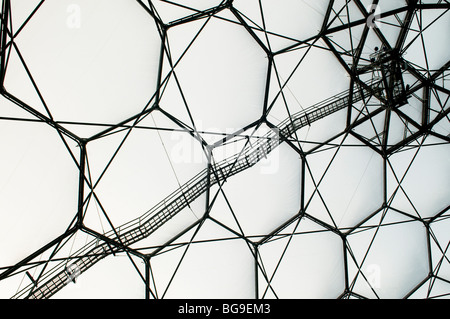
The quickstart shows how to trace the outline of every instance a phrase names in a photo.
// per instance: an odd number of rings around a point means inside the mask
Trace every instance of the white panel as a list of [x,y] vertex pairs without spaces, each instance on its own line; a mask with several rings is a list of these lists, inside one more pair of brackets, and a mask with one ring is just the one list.
[[[417,150],[414,149],[391,156],[390,160],[399,180],[403,178],[402,187],[419,213],[423,217],[427,217],[435,215],[447,206],[448,202],[448,189],[450,189],[450,160],[449,148],[445,145],[431,147],[423,146],[421,147],[405,177],[402,176]],[[439,142],[440,140],[432,137],[428,137],[427,142]],[[393,180],[389,184],[391,189],[399,185]]]
[[[58,236],[65,232],[77,211],[78,175],[77,167],[56,130],[40,123],[14,122],[2,122],[0,128],[0,146],[3,156],[0,157],[0,216],[0,246],[1,253],[0,265],[5,266],[17,262]],[[72,151],[75,157],[79,157],[78,150],[74,147]],[[73,146],[73,142],[69,142],[69,146]]]
[[[282,144],[276,150],[269,154],[267,160],[258,163],[254,166],[228,179],[223,188],[224,193],[243,230],[245,235],[256,235],[267,234],[299,212],[300,200],[300,162],[297,154],[286,145]],[[219,214],[219,220],[233,221],[231,213],[225,201],[218,201],[213,207],[211,214],[212,218]],[[278,192],[281,188],[284,192]]]
[[431,255],[433,267],[433,271],[440,277],[448,280],[450,277],[450,262],[448,261],[450,252],[449,253],[450,234],[448,230],[450,226],[448,215],[444,214],[441,218],[437,218],[431,225],[430,228],[432,233],[431,242]]
[[[135,267],[127,255],[121,254],[114,256],[110,256],[100,261],[93,267],[78,277],[75,283],[70,283],[53,297],[55,299],[124,299],[143,299],[145,295],[145,284]],[[135,257],[132,257],[135,264],[138,268],[142,276],[145,276],[144,265],[143,261]]]
[[[189,247],[178,271],[176,274],[167,294],[167,298],[251,298],[254,296],[253,281],[253,276],[254,266],[253,257],[247,244],[241,240],[232,240],[230,241],[224,241],[200,243],[193,244]],[[200,229],[198,237],[196,235],[194,240],[217,233],[221,229],[208,220]]]
[[[271,264],[278,267],[268,267],[268,277],[272,279],[271,285],[279,298],[335,298],[343,292],[344,288],[344,271],[342,241],[340,237],[322,228],[318,231],[318,227],[307,220],[303,219],[297,228],[295,232],[307,232],[299,235],[295,235],[289,240],[288,238],[282,241],[278,240],[261,246],[260,250],[262,262]],[[259,285],[263,284],[262,278]],[[261,289],[266,288],[261,285]],[[273,274],[276,268],[275,276]],[[279,261],[282,256],[281,263]]]
[[[135,129],[128,136],[111,164],[107,167],[108,162],[111,158],[123,139],[122,134],[117,137],[112,136],[100,139],[88,145],[88,155],[93,167],[93,176],[98,177],[105,168],[108,168],[94,191],[113,222],[117,226],[141,215],[179,188],[180,184],[195,176],[200,170],[206,167],[202,162],[195,164],[188,157],[186,160],[170,157],[175,152],[173,149],[179,141],[170,139],[171,132],[158,132],[154,130],[141,130]],[[191,147],[198,147],[194,142]],[[105,151],[110,156],[103,156]]]
[[[159,34],[151,17],[142,9],[138,3],[121,0],[112,2],[103,0],[53,1],[45,2],[15,40],[54,117],[59,120],[110,123],[117,123],[142,110],[152,96],[156,86],[156,78],[160,45]],[[92,133],[78,126],[76,132],[83,135]]]
[[[275,51],[292,44],[292,42],[283,38],[285,37],[297,40],[303,40],[317,33],[320,29],[327,7],[326,1],[306,1],[285,0],[281,1],[262,1],[262,9],[264,16],[267,31],[270,31],[269,41],[272,48]],[[301,15],[302,19],[297,18]]]
[[[320,47],[312,47],[308,50],[304,49],[298,51],[294,51],[275,56],[275,63],[283,85],[287,80],[288,86],[301,105],[307,107],[348,89],[349,85],[349,79],[346,73],[335,57],[330,51],[321,48],[326,47],[322,40],[314,44]],[[271,83],[277,86],[271,96],[273,99],[275,94],[279,92],[279,87],[277,83]]]
[[[348,237],[350,246],[356,257],[356,261],[361,268],[365,277],[359,274],[355,288],[355,292],[371,298],[375,297],[370,288],[369,282],[379,298],[402,298],[421,281],[428,275],[428,261],[425,229],[422,223],[404,220],[405,218],[389,210],[386,215],[379,214],[362,226],[372,227],[382,223],[382,226],[371,231],[358,232]],[[350,273],[350,282],[355,278],[356,273]]]
[[[196,124],[200,130],[223,132],[227,129],[239,129],[262,117],[262,104],[264,95],[265,75],[267,71],[267,60],[263,51],[243,27],[239,26],[216,19],[211,19],[182,59],[175,70],[188,106]],[[181,42],[186,43],[183,26],[177,26],[176,28],[169,30],[169,41],[175,42],[181,37],[185,39]],[[171,113],[171,105],[163,105],[164,109]],[[179,50],[175,50],[175,56],[180,56]],[[184,46],[180,50],[185,50]]]

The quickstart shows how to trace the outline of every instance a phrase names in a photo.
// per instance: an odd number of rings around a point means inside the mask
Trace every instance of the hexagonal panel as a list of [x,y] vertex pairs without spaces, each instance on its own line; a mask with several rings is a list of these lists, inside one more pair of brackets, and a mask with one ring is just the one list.
[[[260,297],[265,298],[336,298],[344,291],[344,260],[342,250],[342,238],[305,218],[295,222],[289,227],[285,229],[271,241],[262,245],[259,249],[261,266],[259,276]],[[261,272],[261,268],[266,272],[265,277]]]
[[336,139],[334,148],[325,147],[307,157],[308,171],[306,182],[306,199],[312,203],[307,208],[308,213],[332,225],[343,228],[355,226],[377,209],[381,207],[383,200],[382,196],[383,186],[383,162],[380,155],[367,148],[353,137],[349,136],[345,138]]
[[[80,154],[72,140],[65,141],[58,135],[57,131],[41,123],[17,122],[2,121],[0,128],[0,146],[4,155],[0,159],[0,174],[2,178],[0,182],[0,211],[2,212],[0,226],[0,246],[2,253],[1,266],[7,266],[18,262],[56,237],[63,234],[70,225],[77,210],[78,174],[77,163],[73,160],[70,151],[77,160]],[[66,141],[68,148],[64,145]]]
[[[300,208],[300,183],[301,179],[300,162],[296,153],[285,144],[281,144],[276,152],[270,153],[267,157],[267,162],[261,161],[254,166],[230,178],[223,184],[222,191],[215,187],[212,194],[218,194],[211,211],[211,216],[238,232],[242,232],[247,236],[262,236],[269,233],[298,213]],[[282,188],[286,190],[282,194],[273,190]]]
[[[254,268],[253,256],[248,246],[244,241],[239,239],[209,242],[205,239],[234,237],[232,233],[226,231],[211,221],[206,221],[198,231],[198,227],[183,237],[186,244],[151,259],[154,275],[160,296],[168,298],[179,298],[183,296],[190,296],[187,298],[251,298],[255,295],[252,286],[252,275]],[[190,241],[194,242],[187,246]],[[198,263],[199,259],[203,261]]]
[[[179,85],[172,84],[164,94],[170,96],[175,95],[182,96],[185,101],[183,118],[187,118],[189,112],[195,123],[203,130],[217,132],[225,132],[227,128],[239,129],[249,124],[262,115],[262,111],[267,63],[264,52],[243,27],[215,18],[196,21],[188,26],[179,26],[169,29],[168,33],[169,45],[175,62],[178,57],[183,56],[175,69]],[[173,113],[172,109],[181,107],[165,103],[163,99],[160,106],[169,113]],[[193,37],[198,34],[190,46],[185,32]],[[186,53],[182,56],[182,51],[188,48]]]
[[356,231],[347,237],[351,251],[348,255],[349,265],[349,276],[353,291],[368,298],[401,298],[405,296],[428,275],[428,268],[427,241],[424,225],[420,222],[411,219],[389,210],[381,212],[362,225],[362,231]]
[[[152,96],[156,88],[160,37],[155,24],[146,12],[136,2],[122,1],[81,1],[48,1],[38,9],[32,18],[22,30],[14,41],[48,108],[52,117],[60,121],[83,123],[101,123],[115,124],[141,111]],[[102,129],[80,124],[70,129],[84,137]],[[20,84],[7,79],[7,90],[20,97]],[[140,50],[131,50],[137,46]],[[6,78],[15,74],[9,73]]]

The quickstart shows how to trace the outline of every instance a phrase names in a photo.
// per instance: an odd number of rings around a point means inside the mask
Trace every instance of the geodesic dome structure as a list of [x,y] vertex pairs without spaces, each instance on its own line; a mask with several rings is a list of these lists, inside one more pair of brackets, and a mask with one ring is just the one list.
[[3,298],[439,298],[450,295],[450,245],[449,196],[450,183],[449,58],[450,5],[447,1],[285,0],[194,0],[190,1],[98,0],[3,0],[1,9],[0,118],[0,293]]

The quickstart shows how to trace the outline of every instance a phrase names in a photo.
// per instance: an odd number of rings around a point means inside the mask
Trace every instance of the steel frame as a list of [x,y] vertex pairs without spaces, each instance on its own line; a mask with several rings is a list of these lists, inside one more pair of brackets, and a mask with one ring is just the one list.
[[[393,48],[380,29],[375,27],[374,31],[385,51],[392,52],[384,61],[371,63],[363,54],[370,28],[366,21],[371,15],[360,0],[347,1],[342,8],[334,0],[330,0],[320,29],[317,34],[305,39],[294,39],[267,29],[263,1],[257,0],[261,15],[262,26],[252,20],[231,0],[221,1],[218,5],[202,11],[173,1],[162,2],[188,10],[191,14],[171,22],[164,22],[152,1],[137,1],[157,27],[161,42],[158,82],[155,92],[141,112],[118,123],[66,122],[55,119],[21,53],[15,39],[46,1],[41,1],[17,30],[13,30],[11,19],[11,0],[2,0],[0,42],[0,92],[2,97],[32,115],[32,119],[6,117],[0,114],[0,121],[31,121],[50,126],[59,136],[79,170],[78,191],[78,208],[71,223],[64,233],[13,265],[0,265],[0,282],[14,276],[28,276],[30,283],[13,297],[48,298],[65,286],[54,281],[55,288],[44,290],[40,289],[59,276],[64,280],[64,270],[52,276],[53,265],[58,262],[68,263],[80,260],[99,260],[113,254],[126,254],[142,280],[146,298],[164,298],[178,270],[191,246],[201,242],[194,237],[207,219],[227,230],[231,237],[211,240],[244,240],[254,260],[254,295],[256,299],[268,297],[269,292],[278,297],[277,291],[271,284],[279,266],[271,273],[267,272],[259,250],[263,245],[282,238],[289,238],[283,251],[288,249],[292,239],[303,234],[297,227],[306,218],[342,240],[345,284],[339,298],[367,298],[353,290],[360,276],[368,283],[362,268],[364,261],[358,261],[347,238],[353,234],[371,229],[376,230],[366,254],[368,253],[379,229],[387,225],[382,222],[388,210],[394,210],[411,220],[422,223],[427,230],[429,274],[403,297],[408,298],[428,283],[427,297],[449,297],[450,291],[440,296],[432,295],[433,284],[438,281],[450,284],[450,279],[439,275],[441,263],[450,263],[447,251],[450,244],[439,242],[430,226],[449,217],[449,205],[431,217],[423,218],[417,210],[415,216],[390,206],[397,192],[402,192],[410,200],[401,183],[408,171],[398,177],[390,161],[391,156],[406,149],[415,149],[415,155],[424,147],[428,136],[436,137],[444,144],[450,144],[450,137],[434,131],[436,124],[445,119],[449,122],[449,99],[440,102],[441,111],[431,119],[431,96],[437,92],[450,95],[450,88],[445,83],[450,64],[450,59],[437,70],[424,70],[408,61],[404,54],[409,45],[408,38],[415,18],[419,24],[418,37],[422,36],[427,27],[418,16],[425,10],[439,10],[443,15],[449,14],[450,6],[449,2],[423,3],[417,0],[406,1],[404,6],[380,13],[380,20],[391,17],[397,17],[399,33]],[[137,240],[127,239],[120,226],[113,225],[94,190],[133,130],[168,130],[163,127],[152,127],[140,124],[146,117],[157,111],[163,113],[183,132],[189,134],[201,144],[209,161],[199,192],[206,193],[205,208],[202,217],[159,247],[129,247],[141,239],[151,235],[151,231],[133,234],[130,229],[130,236]],[[180,93],[184,96],[182,87],[177,78],[177,65],[211,18],[242,26],[267,55],[268,60],[261,117],[233,134],[227,135],[211,146],[202,138],[203,132],[198,131],[192,116],[190,123],[185,123],[166,112],[160,103],[169,79],[174,79]],[[301,182],[299,210],[283,223],[275,226],[271,232],[257,236],[246,236],[235,216],[240,229],[235,231],[209,214],[218,196],[228,197],[222,187],[230,177],[249,167],[237,168],[238,160],[234,161],[228,170],[222,170],[212,155],[212,150],[237,137],[244,137],[254,143],[262,139],[245,133],[265,125],[281,132],[281,140],[298,153],[300,160]],[[311,48],[317,46],[328,51],[336,58],[351,80],[343,108],[347,115],[346,127],[339,133],[323,141],[306,141],[299,139],[297,132],[300,128],[293,125],[297,119],[285,99],[285,88],[291,78],[282,81],[277,66],[277,58],[300,48]],[[309,164],[311,156],[326,149],[340,152],[348,135],[353,137],[382,157],[384,166],[383,181],[383,201],[379,207],[353,227],[339,227],[328,209],[319,187],[328,169],[333,163],[334,155],[322,176],[314,177]],[[45,114],[13,94],[4,86],[10,56],[14,51],[18,56],[45,109]],[[87,153],[90,143],[123,131],[127,133],[98,179],[94,182],[89,175],[89,160]],[[171,249],[183,249],[183,254],[167,286],[163,289],[157,287],[151,260]],[[203,26],[177,61],[173,60],[168,35],[172,28],[179,28],[194,21],[202,21]],[[76,232],[85,232],[97,239],[97,246],[80,254],[61,258],[58,253],[64,245],[68,245]],[[98,203],[113,232],[105,234],[89,228],[83,221],[90,201]],[[331,224],[314,217],[308,210],[312,197],[307,198],[305,192],[305,175],[312,178],[315,190],[331,218]],[[332,39],[333,34],[347,30],[351,33],[356,26],[364,26],[360,41],[348,52]],[[406,101],[423,91],[421,121],[417,122],[405,113]],[[391,144],[389,137],[392,113],[406,122],[404,139]],[[284,127],[270,121],[268,116],[276,101],[282,101],[290,117]],[[101,130],[92,136],[80,137],[67,128],[68,124],[80,126],[96,126]],[[381,71],[384,84],[381,92],[361,79],[366,75],[374,73],[376,69]],[[272,51],[269,36],[290,40],[295,43],[277,51]],[[189,205],[189,191],[193,191],[197,184],[183,190],[184,202],[176,210],[168,204],[162,208],[169,212],[178,211]],[[387,174],[389,170],[395,175],[398,185],[393,195],[387,198]],[[368,123],[373,126],[377,135],[372,139],[357,132],[358,127]],[[433,268],[431,242],[438,246],[442,254],[437,267]],[[351,20],[348,8],[350,2],[357,6],[364,19]],[[380,132],[375,129],[372,118],[385,113],[384,124]],[[416,79],[413,85],[405,88],[402,76],[406,73]],[[349,272],[350,261],[358,267],[357,275],[352,278]],[[68,139],[80,146],[77,155],[68,145]],[[272,101],[269,97],[269,91],[274,85],[279,91]],[[378,226],[366,224],[375,216],[381,216]],[[133,258],[140,258],[145,265],[143,274]],[[28,271],[36,267],[41,267],[37,276],[33,278]],[[393,85],[401,81],[401,95],[394,92]],[[193,231],[190,241],[179,242],[180,238]],[[367,105],[375,100],[379,106],[369,112]],[[35,259],[45,252],[50,252],[49,258],[39,261]],[[307,112],[305,118],[310,126],[320,119],[309,121]],[[315,146],[305,150],[302,146],[305,142]],[[234,18],[228,18],[220,13],[229,11]],[[171,70],[163,75],[163,64]],[[380,298],[375,288],[371,288],[375,297]],[[218,184],[218,191],[211,191],[214,184]],[[234,214],[232,205],[226,200],[230,211]],[[184,100],[185,106],[189,112],[189,101]],[[366,94],[357,98],[358,94],[365,90]],[[171,218],[167,219],[156,226],[161,226]],[[349,57],[353,61],[349,64],[345,59]],[[293,224],[294,231],[286,231]],[[379,1],[375,0],[372,5],[379,5]],[[278,263],[283,261],[284,251]],[[425,54],[427,49],[422,42]]]

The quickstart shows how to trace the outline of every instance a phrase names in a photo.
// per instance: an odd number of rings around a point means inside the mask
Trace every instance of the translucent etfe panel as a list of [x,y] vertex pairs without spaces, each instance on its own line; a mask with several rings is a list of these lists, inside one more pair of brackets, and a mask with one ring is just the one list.
[[115,256],[111,255],[100,261],[91,268],[75,279],[75,283],[71,282],[52,298],[56,299],[143,299],[145,296],[145,267],[142,259],[124,254],[118,254]]
[[[398,12],[394,15],[383,16],[393,10],[399,9],[406,6],[405,0],[398,0],[380,1],[376,4],[371,0],[360,0],[361,4],[363,5],[363,9],[368,15],[366,21],[371,28],[375,29],[375,28],[382,32],[383,36],[390,42],[395,41],[394,39],[398,32],[396,29],[399,29],[399,20],[396,18],[403,20],[404,16],[404,12]],[[395,46],[395,42],[391,42],[391,46]],[[341,0],[340,3],[345,1]]]
[[259,278],[260,298],[336,298],[344,291],[344,271],[343,246],[341,238],[335,234],[330,232],[307,219],[302,219],[293,223],[270,241],[259,247]]
[[[378,32],[378,30],[382,32],[385,38],[391,47],[395,47],[397,40],[401,30],[402,24],[406,16],[406,12],[401,12],[395,15],[392,15],[382,18],[380,14],[381,12],[385,12],[385,6],[390,3],[394,1],[387,1],[375,8],[373,24],[376,28]],[[404,4],[405,4],[403,0],[399,0]]]
[[247,236],[264,236],[298,213],[300,206],[300,183],[301,179],[300,162],[297,154],[287,144],[283,144],[267,156],[267,160],[259,162],[252,167],[228,179],[223,185],[212,207],[211,216],[236,231],[241,232]]
[[10,6],[12,13],[13,11],[12,22],[13,30],[18,31],[20,27],[24,24],[31,13],[39,6],[40,0],[31,0],[29,1],[11,1]]
[[[153,94],[156,87],[156,83],[160,48],[160,37],[154,21],[137,2],[122,0],[112,2],[103,0],[53,1],[43,3],[15,40],[21,54],[53,117],[59,121],[116,123],[142,110]],[[77,127],[75,131],[82,136],[86,134],[82,127]],[[21,89],[16,87],[9,87],[12,93]],[[14,17],[14,6],[11,13]]]
[[349,227],[355,225],[363,220],[382,205],[383,175],[383,162],[381,157],[375,152],[360,143],[352,137],[347,137],[339,150],[328,152],[328,157],[332,154],[332,158],[325,159],[326,156],[319,153],[310,155],[307,159],[316,183],[320,183],[318,190],[314,196],[320,196],[321,201],[327,208],[331,216],[338,227]]
[[[411,59],[416,56],[423,55],[423,58],[426,62],[426,68],[433,70],[438,69],[448,61],[448,52],[444,47],[438,44],[448,42],[447,33],[441,31],[450,29],[450,17],[445,10],[426,10],[419,15],[416,14],[413,21],[412,27],[416,27],[415,31],[421,30],[423,34],[416,38],[414,42],[408,50],[408,54],[407,59],[410,61],[409,53],[412,55]],[[407,38],[411,40],[411,36],[417,36],[417,32],[410,31],[411,35]]]
[[[164,23],[168,23],[175,20],[191,15],[195,12],[184,7],[171,4],[164,1],[154,1],[151,3],[154,9],[153,9],[157,17]],[[148,1],[143,2],[148,8],[149,6]]]
[[[261,117],[264,94],[265,81],[268,63],[263,50],[243,27],[217,18],[211,18],[206,24],[174,70],[180,86],[171,85],[165,95],[178,95],[183,94],[187,107],[195,122],[203,130],[223,132],[227,129],[232,128],[239,129]],[[194,22],[196,27],[183,24],[170,29],[168,33],[169,45],[175,57],[180,57],[189,44],[188,39],[193,39],[206,20]],[[165,103],[162,108],[172,114],[172,108],[180,108],[179,104],[175,106]]]
[[439,217],[430,225],[431,233],[432,233],[431,240],[431,252],[433,272],[437,275],[449,281],[450,277],[450,264],[449,260],[450,250],[449,252],[450,235],[448,231],[450,225],[449,214],[448,212]]
[[[449,204],[448,195],[450,177],[449,154],[449,149],[447,145],[423,145],[419,150],[415,148],[399,153],[395,154],[389,158],[390,165],[388,169],[388,198],[391,198],[393,207],[417,216],[417,214],[422,217],[431,217],[442,211]],[[430,136],[426,139],[426,143],[441,143],[440,139],[435,138]],[[398,185],[401,180],[401,189]]]
[[361,136],[366,139],[366,141],[376,146],[380,149],[383,142],[383,138],[385,133],[384,128],[386,117],[386,112],[381,112],[378,114],[371,117],[366,117],[366,108],[362,108],[363,114],[359,113],[355,110],[352,110],[352,115],[354,115],[357,120],[366,119],[352,130]]
[[348,258],[349,262],[349,278],[353,291],[368,298],[402,298],[426,277],[428,273],[428,264],[427,243],[425,227],[421,222],[415,221],[393,211],[389,210],[380,212],[360,227],[361,231],[357,230],[347,237],[349,246]]
[[254,294],[254,258],[248,245],[242,239],[235,239],[211,241],[208,240],[220,238],[237,238],[232,234],[208,219],[201,227],[197,227],[184,235],[178,242],[185,244],[177,246],[151,258],[152,272],[157,287],[158,297],[165,298],[252,298]]
[[2,153],[0,160],[0,249],[2,253],[0,259],[0,266],[9,266],[18,262],[56,237],[64,233],[69,226],[77,210],[78,174],[77,165],[69,152],[69,148],[77,161],[79,157],[79,151],[73,142],[67,139],[67,148],[55,129],[41,123],[2,121],[0,127],[0,146]]
[[[372,7],[373,3],[373,1],[369,0],[362,0],[361,2],[369,13],[371,9],[375,8],[376,9],[375,13],[380,12],[384,12],[393,10],[404,7],[406,5],[404,0],[398,0],[380,1],[380,3],[376,6]],[[421,1],[424,2],[426,1]]]
[[[277,55],[275,58],[275,68],[281,83],[281,87],[290,92],[303,107],[308,107],[314,104],[322,101],[348,89],[349,85],[349,79],[345,71],[332,52],[330,52],[322,40],[314,42],[309,42],[297,50]],[[270,104],[276,99],[280,99],[280,87],[279,83],[272,81],[271,85]]]
[[[2,298],[9,299],[22,298],[27,297],[34,286],[32,279],[39,284],[47,281],[49,278],[48,276],[49,270],[54,270],[54,267],[59,267],[55,270],[61,270],[68,264],[68,260],[60,259],[66,257],[76,250],[76,246],[77,245],[68,245],[64,246],[60,245],[54,245],[34,258],[30,259],[25,265],[17,269],[13,274],[8,276],[2,283],[0,287],[0,295]],[[78,235],[66,236],[62,241],[64,243],[73,243]],[[82,236],[78,236],[79,239]],[[71,248],[75,248],[72,251]]]
[[446,32],[442,32],[441,30],[448,30],[450,26],[450,19],[448,15],[444,15],[444,10],[425,10],[414,15],[411,26],[411,30],[409,32],[404,47],[406,53],[405,58],[406,60],[426,69],[437,69],[439,68],[448,61],[447,53],[443,46],[437,44],[447,42]]
[[[259,128],[252,127],[246,131],[238,132],[231,129],[224,133],[219,135],[215,134],[209,134],[210,136],[204,134],[206,141],[217,142],[217,146],[212,151],[212,162],[217,164],[232,157],[240,154],[244,149],[248,149],[257,144],[256,143],[263,141],[268,142],[266,135],[272,131],[266,126],[264,125]],[[245,155],[242,153],[240,159]],[[226,136],[227,140],[223,140]],[[276,134],[273,135],[279,138]]]
[[[225,2],[226,1],[220,0],[190,0],[189,2],[181,1],[152,1],[152,8],[156,9],[156,13],[159,18],[165,23],[169,23],[182,18],[190,16],[196,14],[200,11],[206,10],[213,7]],[[149,1],[143,1],[143,3],[148,2]]]

